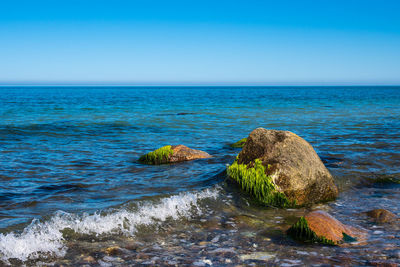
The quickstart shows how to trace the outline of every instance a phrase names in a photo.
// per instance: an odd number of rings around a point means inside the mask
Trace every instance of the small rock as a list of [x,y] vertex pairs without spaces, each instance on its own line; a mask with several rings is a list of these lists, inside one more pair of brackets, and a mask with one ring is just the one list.
[[373,209],[375,210],[368,211],[366,214],[373,219],[377,223],[385,223],[394,221],[396,219],[396,215],[389,211],[384,209]]
[[208,259],[204,259],[206,260],[203,260],[203,262],[209,265],[212,265],[212,261]]
[[151,257],[147,254],[143,253],[140,253],[136,255],[136,259],[140,259],[145,260],[149,259]]
[[98,260],[98,264],[102,267],[108,267],[112,266],[112,264],[107,262],[101,261],[103,260]]
[[125,249],[137,251],[136,250],[139,248],[144,246],[144,244],[140,242],[130,242],[132,243],[128,243],[125,247]]
[[106,253],[109,255],[116,255],[120,253],[121,251],[120,252],[120,247],[116,246],[112,246],[114,247],[110,247],[106,249]]
[[339,221],[324,211],[320,210],[308,213],[297,222],[288,230],[288,234],[295,239],[306,242],[316,242],[333,245],[337,245],[345,243],[350,243],[355,244],[355,240],[359,243],[366,240],[366,232],[361,229],[343,224]]
[[213,243],[215,243],[219,241],[220,237],[219,235],[215,236],[211,241]]
[[139,161],[146,164],[151,164],[156,165],[169,163],[173,163],[198,159],[210,158],[211,156],[207,153],[203,151],[199,150],[192,149],[186,146],[182,145],[178,145],[174,146],[169,145],[160,148],[154,151],[140,157]]
[[240,255],[239,257],[242,261],[249,260],[269,260],[275,258],[275,255],[267,252],[257,252],[250,254]]
[[211,260],[205,259],[204,260],[200,260],[192,263],[193,266],[211,266],[212,264]]
[[94,263],[95,261],[95,259],[91,256],[86,256],[88,257],[84,257],[82,260],[87,262],[90,263]]

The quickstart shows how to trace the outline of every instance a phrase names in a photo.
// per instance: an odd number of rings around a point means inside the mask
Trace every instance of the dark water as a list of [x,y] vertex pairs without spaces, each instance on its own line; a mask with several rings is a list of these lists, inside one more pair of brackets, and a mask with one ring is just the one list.
[[[400,87],[376,87],[194,88],[132,88],[37,87],[33,88],[0,88],[0,258],[4,264],[54,264],[133,265],[137,264],[222,265],[259,263],[273,265],[336,264],[365,265],[380,261],[399,263],[400,253],[400,228],[397,224],[385,226],[371,224],[363,213],[373,208],[386,208],[396,214],[400,215],[400,187],[395,184],[376,185],[375,180],[384,177],[400,178]],[[360,226],[370,231],[370,242],[366,245],[348,248],[335,248],[297,244],[285,236],[284,229],[306,210],[270,210],[249,203],[249,199],[227,183],[223,175],[219,175],[241,150],[230,148],[228,144],[245,137],[256,127],[293,131],[311,143],[334,176],[341,193],[338,201],[314,207],[327,210],[344,222]],[[209,152],[214,158],[172,165],[146,166],[137,163],[138,156],[168,144],[182,144]],[[107,255],[105,248],[118,245],[123,250],[117,255]]]

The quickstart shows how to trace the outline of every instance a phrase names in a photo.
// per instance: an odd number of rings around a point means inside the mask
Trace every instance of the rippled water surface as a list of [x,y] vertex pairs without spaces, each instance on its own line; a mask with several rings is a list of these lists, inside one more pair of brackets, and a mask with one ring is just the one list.
[[[1,264],[28,265],[46,264],[89,265],[201,265],[261,264],[291,266],[309,264],[328,264],[371,265],[383,261],[400,264],[400,228],[398,224],[376,225],[368,220],[364,212],[374,208],[385,208],[400,216],[400,185],[375,183],[376,179],[387,177],[400,180],[400,87],[335,87],[225,88],[211,87],[173,88],[51,87],[9,88],[1,87],[0,92],[0,253]],[[299,244],[287,238],[283,231],[307,210],[277,210],[257,206],[227,181],[223,172],[241,149],[231,149],[228,145],[244,137],[257,127],[293,131],[310,142],[333,175],[341,193],[337,201],[313,207],[325,209],[344,222],[363,227],[371,234],[368,244],[347,248],[338,248]],[[170,165],[152,166],[141,165],[137,161],[140,155],[168,144],[181,144],[206,151],[214,157],[208,159]],[[106,249],[118,245],[118,252],[109,253]]]

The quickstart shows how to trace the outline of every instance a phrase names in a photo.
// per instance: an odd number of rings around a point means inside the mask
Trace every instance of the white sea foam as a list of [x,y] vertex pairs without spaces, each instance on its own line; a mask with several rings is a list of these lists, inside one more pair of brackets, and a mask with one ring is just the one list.
[[63,235],[61,231],[67,227],[78,233],[85,234],[106,234],[121,233],[127,235],[134,235],[139,225],[152,225],[161,223],[167,219],[189,218],[195,215],[201,215],[202,211],[198,202],[203,199],[210,198],[216,198],[218,194],[218,189],[207,189],[203,191],[191,193],[183,193],[162,199],[156,203],[145,202],[140,204],[137,210],[131,211],[124,209],[117,210],[108,214],[84,214],[80,216],[60,211],[55,214],[50,220],[42,222],[35,220],[20,233],[14,233],[0,234],[0,257],[6,264],[10,258],[16,258],[25,261],[29,259],[36,259],[40,257],[44,258],[50,256],[62,257],[66,254],[67,248],[64,243]]

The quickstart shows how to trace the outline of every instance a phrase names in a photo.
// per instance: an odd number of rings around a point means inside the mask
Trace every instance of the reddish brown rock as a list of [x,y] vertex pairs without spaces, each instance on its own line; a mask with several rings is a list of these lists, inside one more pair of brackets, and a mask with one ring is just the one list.
[[177,145],[175,146],[167,145],[140,157],[139,162],[156,165],[169,163],[173,163],[198,159],[210,158],[211,156],[206,152],[189,148],[183,145]]
[[396,220],[396,215],[389,211],[384,209],[373,209],[375,210],[368,211],[366,214],[370,217],[376,222],[379,223],[383,223],[392,222]]
[[365,239],[366,235],[366,232],[362,230],[355,227],[349,226],[342,223],[326,212],[319,210],[308,213],[305,217],[309,226],[311,230],[315,232],[317,236],[322,236],[339,244],[343,239],[343,233],[344,233],[351,237],[355,238],[359,241]]
[[203,151],[199,150],[192,149],[186,146],[182,145],[177,145],[175,146],[170,146],[173,151],[172,157],[171,155],[169,161],[170,163],[176,162],[189,161],[191,160],[208,158],[212,157],[209,154]]
[[370,262],[371,267],[372,266],[381,267],[396,267],[400,266],[398,264],[394,262],[384,261],[373,261],[375,262]]
[[334,245],[342,245],[347,243],[360,244],[366,241],[367,235],[366,231],[362,229],[347,225],[342,223],[326,212],[321,210],[317,210],[309,213],[303,217],[288,230],[288,234],[296,239],[307,242],[316,242]]
[[261,160],[266,170],[266,175],[271,177],[278,191],[282,192],[291,201],[296,201],[296,205],[301,205],[332,200],[336,198],[338,194],[338,190],[334,183],[332,176],[322,162],[311,145],[302,138],[291,132],[287,131],[269,130],[262,128],[256,128],[249,136],[242,150],[238,156],[238,164],[252,165],[256,159]]

